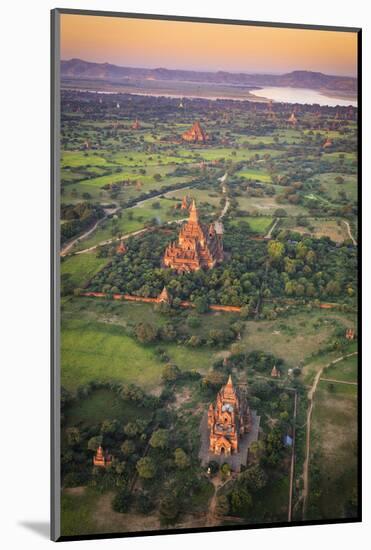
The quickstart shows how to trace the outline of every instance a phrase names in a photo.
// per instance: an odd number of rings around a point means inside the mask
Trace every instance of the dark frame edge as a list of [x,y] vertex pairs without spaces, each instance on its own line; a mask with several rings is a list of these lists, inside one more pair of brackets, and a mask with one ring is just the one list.
[[169,535],[197,534],[208,533],[238,531],[245,531],[277,528],[306,527],[326,525],[336,525],[360,523],[362,521],[359,516],[355,518],[348,518],[328,520],[313,520],[286,522],[265,523],[259,524],[208,527],[196,528],[184,528],[164,529],[144,531],[123,532],[106,533],[71,536],[62,535],[57,542],[63,542],[89,540],[95,540],[140,537],[147,537]]
[[237,19],[232,19],[214,18],[194,16],[187,16],[169,15],[145,13],[135,13],[108,11],[93,10],[69,8],[57,8],[54,10],[60,14],[73,15],[86,15],[104,17],[118,17],[123,18],[146,19],[172,21],[185,22],[206,23],[225,24],[245,26],[271,27],[314,30],[344,32],[357,32],[361,30],[360,27],[334,26],[326,25],[276,22],[256,21]]
[[51,286],[50,290],[51,312],[50,342],[51,356],[50,372],[51,390],[51,431],[50,435],[51,449],[51,466],[50,519],[50,538],[54,541],[60,540],[60,499],[61,495],[60,470],[60,376],[59,343],[60,328],[59,315],[59,241],[59,147],[59,138],[60,126],[59,122],[60,104],[59,68],[60,46],[60,22],[59,9],[51,10],[50,43],[51,67],[50,100],[51,113],[50,124],[50,169],[51,179],[50,196],[51,234]]
[[358,269],[358,306],[357,310],[358,352],[357,372],[358,380],[357,420],[358,442],[358,493],[357,497],[358,501],[358,515],[362,523],[362,511],[363,507],[362,498],[362,478],[363,474],[362,469],[362,401],[363,394],[362,373],[362,237],[362,160],[363,156],[362,141],[362,28],[357,30],[357,83],[358,87],[357,104],[357,133],[358,137],[357,144],[358,155],[357,178],[357,191],[359,208],[358,211]]

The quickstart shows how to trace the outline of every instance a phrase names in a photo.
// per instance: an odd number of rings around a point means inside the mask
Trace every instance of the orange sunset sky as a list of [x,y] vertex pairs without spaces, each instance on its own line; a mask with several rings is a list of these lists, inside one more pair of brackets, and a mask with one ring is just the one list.
[[246,26],[170,21],[148,20],[94,16],[61,14],[61,59],[79,58],[95,62],[107,62],[123,66],[154,68],[158,67],[215,71],[219,70],[267,73],[282,73],[300,69],[318,71],[330,74],[356,76],[357,66],[357,36],[355,32],[343,32]]

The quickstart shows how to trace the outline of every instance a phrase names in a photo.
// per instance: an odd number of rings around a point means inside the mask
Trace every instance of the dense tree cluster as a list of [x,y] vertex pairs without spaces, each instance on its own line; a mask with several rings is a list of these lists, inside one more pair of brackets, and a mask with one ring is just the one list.
[[[336,245],[327,237],[316,239],[285,231],[281,231],[275,240],[270,241],[268,245],[264,242],[247,240],[244,231],[240,228],[225,234],[226,261],[212,270],[179,275],[160,267],[164,248],[174,234],[169,235],[160,231],[150,233],[139,239],[129,241],[128,245],[129,251],[123,256],[116,255],[107,267],[94,277],[88,288],[93,291],[103,291],[109,295],[115,293],[127,293],[147,297],[156,297],[165,285],[173,298],[173,306],[177,306],[180,300],[191,300],[199,313],[207,312],[209,304],[216,304],[245,306],[253,311],[261,293],[264,299],[277,298],[303,298],[310,301],[316,298],[346,302],[354,297],[356,286],[356,248],[346,245]],[[137,331],[137,337],[142,341],[153,341],[157,335],[147,333],[150,329],[145,323]],[[171,333],[162,339],[172,338]],[[199,343],[195,340],[191,345]]]
[[84,202],[73,205],[74,204],[62,205],[61,210],[61,219],[65,221],[61,226],[61,240],[62,244],[69,239],[79,234],[83,230],[94,224],[97,221],[104,216],[104,210],[100,205],[96,205]]
[[266,285],[268,297],[278,297],[282,296],[293,297],[302,297],[311,300],[317,298],[342,302],[347,301],[354,296],[356,287],[357,253],[355,247],[343,245],[336,245],[327,237],[316,239],[283,232],[278,235],[278,240],[269,242],[268,251],[271,261],[269,272],[269,280]]
[[156,297],[165,285],[171,294],[176,306],[177,300],[190,300],[198,304],[198,311],[207,310],[207,304],[217,303],[229,305],[247,305],[256,301],[264,272],[265,268],[266,244],[261,242],[247,242],[243,232],[238,230],[230,234],[225,234],[225,246],[230,258],[214,269],[209,271],[201,271],[180,275],[175,274],[170,270],[161,268],[161,260],[167,243],[176,237],[175,232],[170,235],[165,232],[158,231],[147,234],[140,239],[133,239],[128,242],[128,252],[123,256],[116,256],[108,266],[92,279],[89,290],[110,293],[118,292]]

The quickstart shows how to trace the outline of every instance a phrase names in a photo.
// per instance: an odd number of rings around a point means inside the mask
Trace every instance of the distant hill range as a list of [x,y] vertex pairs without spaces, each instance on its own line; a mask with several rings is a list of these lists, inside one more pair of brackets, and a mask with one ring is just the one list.
[[127,83],[133,80],[146,80],[187,82],[236,85],[249,87],[284,86],[351,93],[357,93],[357,81],[354,77],[327,75],[319,72],[297,70],[283,75],[261,74],[233,73],[224,71],[212,72],[184,70],[172,70],[164,68],[147,69],[141,68],[123,67],[107,63],[99,63],[89,62],[79,59],[61,60],[61,79],[107,80],[115,82]]

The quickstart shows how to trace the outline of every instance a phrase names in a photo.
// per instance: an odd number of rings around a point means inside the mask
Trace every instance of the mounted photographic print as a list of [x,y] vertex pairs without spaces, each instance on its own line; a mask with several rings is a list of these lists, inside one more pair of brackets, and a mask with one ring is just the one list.
[[81,11],[61,9],[52,11],[52,326],[52,539],[64,540],[360,521],[360,390],[358,300],[359,227],[357,210],[360,193],[360,29]]

